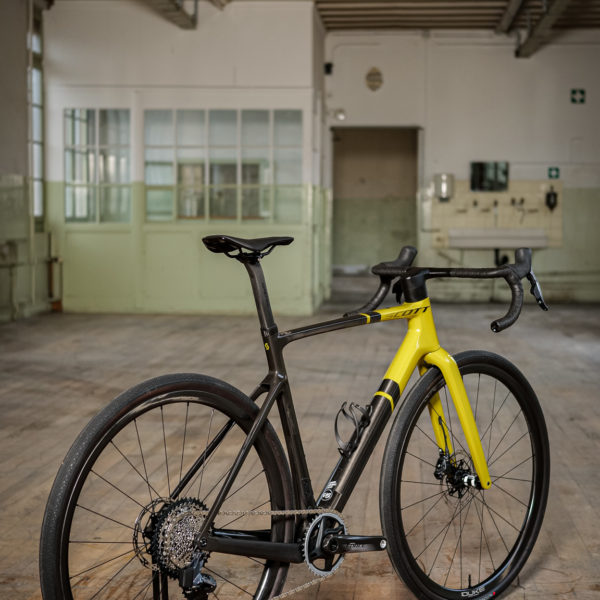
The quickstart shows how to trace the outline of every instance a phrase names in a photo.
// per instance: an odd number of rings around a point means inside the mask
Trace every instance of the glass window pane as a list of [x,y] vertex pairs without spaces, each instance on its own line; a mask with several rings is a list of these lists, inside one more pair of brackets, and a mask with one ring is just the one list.
[[37,143],[32,144],[33,152],[33,177],[36,179],[43,179],[43,145]]
[[302,223],[303,189],[302,185],[284,188],[275,188],[274,209],[274,219],[276,223]]
[[144,122],[145,142],[148,145],[173,145],[174,141],[173,122],[173,111],[169,110],[146,110],[144,114],[145,118]]
[[269,148],[242,148],[242,184],[267,184],[271,183],[271,173],[269,155]]
[[146,189],[146,214],[147,220],[171,220],[173,216],[173,191],[170,189]]
[[274,152],[274,182],[277,184],[284,184],[286,185],[302,183],[302,149],[287,149],[276,148]]
[[42,217],[44,213],[43,181],[35,180],[33,183],[33,205],[34,217]]
[[39,142],[43,141],[43,128],[42,113],[42,109],[34,106],[32,109],[32,139]]
[[252,188],[242,188],[242,219],[267,219],[270,215],[270,201],[271,187],[261,187]]
[[65,109],[65,144],[69,146],[82,146],[95,144],[95,114],[94,110],[80,109]]
[[177,150],[177,183],[182,185],[199,187],[203,185],[205,180],[204,173],[205,164],[204,163],[204,149],[196,149],[186,148]]
[[178,193],[178,218],[204,218],[204,194],[203,189],[189,188],[179,188]]
[[175,183],[174,182],[173,153],[171,149],[146,149],[145,154],[145,182],[149,185],[167,185]]
[[237,184],[237,153],[235,148],[230,149],[211,149],[209,165],[210,173],[210,184]]
[[130,127],[130,111],[125,109],[105,110],[99,110],[99,145],[129,145]]
[[122,187],[100,187],[100,203],[99,210],[101,222],[110,222],[127,223],[130,219],[130,189],[127,185]]
[[177,144],[189,146],[204,146],[206,142],[205,139],[205,112],[202,110],[177,110]]
[[99,149],[98,166],[99,183],[129,183],[130,179],[129,170],[129,150],[118,148],[103,148]]
[[69,183],[95,183],[95,157],[93,149],[86,149],[76,150],[65,150],[65,180]]
[[242,129],[241,133],[243,146],[270,146],[269,129],[269,111],[265,110],[242,110]]
[[234,110],[211,110],[209,113],[209,142],[211,146],[237,146],[237,112]]
[[85,222],[94,222],[96,218],[95,193],[95,188],[87,186],[66,186],[65,209],[66,220],[72,222],[76,221]]
[[31,48],[34,53],[38,53],[39,55],[42,51],[42,48],[41,35],[39,32],[35,31],[32,35],[31,40]]
[[41,70],[37,68],[33,68],[32,73],[32,102],[35,104],[42,105],[42,74]]
[[237,215],[237,187],[221,187],[218,186],[210,188],[209,197],[209,210],[211,219],[235,219]]
[[274,110],[274,142],[275,146],[285,146],[298,147],[302,146],[302,112],[299,110]]

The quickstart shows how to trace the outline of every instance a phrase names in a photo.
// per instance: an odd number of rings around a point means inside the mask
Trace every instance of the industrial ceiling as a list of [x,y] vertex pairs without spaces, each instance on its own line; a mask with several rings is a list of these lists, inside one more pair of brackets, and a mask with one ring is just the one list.
[[[314,0],[316,8],[327,31],[370,30],[435,30],[439,29],[478,30],[487,30],[502,34],[518,32],[518,45],[516,51],[517,57],[528,57],[557,34],[566,30],[586,28],[600,28],[600,0]],[[187,13],[181,0],[144,0],[181,28],[194,28],[196,23],[196,14]],[[231,0],[200,0],[208,1],[223,10]]]

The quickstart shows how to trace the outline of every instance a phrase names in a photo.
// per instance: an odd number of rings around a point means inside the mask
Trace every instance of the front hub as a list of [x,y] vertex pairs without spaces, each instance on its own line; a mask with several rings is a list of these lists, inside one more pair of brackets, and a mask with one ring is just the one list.
[[478,477],[475,473],[470,462],[467,457],[460,457],[458,453],[451,455],[439,448],[439,456],[434,473],[435,478],[446,483],[449,495],[462,498],[469,488],[482,489]]

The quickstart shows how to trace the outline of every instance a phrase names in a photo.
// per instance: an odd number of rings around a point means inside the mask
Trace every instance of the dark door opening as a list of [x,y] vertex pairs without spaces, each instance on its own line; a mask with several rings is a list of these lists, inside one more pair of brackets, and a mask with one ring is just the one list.
[[367,274],[373,264],[395,258],[403,245],[416,243],[416,212],[418,133],[417,128],[333,128],[333,260],[334,274]]

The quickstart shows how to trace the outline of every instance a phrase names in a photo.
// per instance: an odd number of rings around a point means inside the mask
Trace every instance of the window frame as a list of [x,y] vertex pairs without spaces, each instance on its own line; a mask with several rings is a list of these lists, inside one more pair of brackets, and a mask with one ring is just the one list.
[[[64,221],[68,224],[83,224],[109,226],[130,226],[132,221],[132,163],[131,154],[132,112],[130,108],[116,107],[71,107],[63,109],[63,151],[65,192],[64,197]],[[101,143],[100,136],[100,115],[102,111],[124,111],[128,116],[126,143]],[[112,150],[126,152],[128,165],[126,181],[114,183],[100,181],[100,159],[102,150]],[[68,139],[67,132],[69,113],[76,111],[92,111],[94,116],[94,134],[92,143],[73,143]],[[127,190],[126,220],[120,220],[102,219],[103,191],[113,189]],[[67,160],[68,155],[82,152],[89,157],[90,151],[93,158],[94,170],[93,179],[83,182],[67,178],[68,165]],[[70,190],[86,189],[91,192],[93,207],[93,218],[89,218],[89,214],[79,219],[75,215],[67,216],[67,199]],[[75,119],[71,117],[73,124]]]
[[[207,223],[224,220],[237,223],[258,222],[269,224],[277,223],[275,202],[276,188],[294,188],[303,189],[304,155],[303,149],[304,131],[304,115],[301,108],[278,109],[248,108],[225,109],[221,108],[148,108],[144,109],[143,146],[145,201],[145,221],[149,223],[166,222],[176,223],[191,220]],[[288,185],[275,183],[275,150],[290,148],[299,151],[300,158],[298,183]],[[180,144],[177,137],[179,114],[187,110],[194,111],[203,111],[203,126],[204,136],[203,145]],[[290,146],[276,145],[275,134],[275,115],[278,110],[298,112],[300,128],[297,144]],[[211,112],[228,111],[235,112],[236,144],[216,144],[211,139]],[[178,182],[181,161],[179,157],[181,149],[197,149],[202,157],[203,175],[202,183],[190,186]],[[268,132],[267,144],[252,145],[243,142],[242,133],[245,112],[265,112],[268,116],[267,122]],[[172,161],[172,179],[170,184],[148,184],[148,152],[159,149],[169,153]],[[172,144],[147,143],[146,125],[147,113],[155,111],[169,112]],[[216,214],[213,207],[214,193],[235,190],[235,215]],[[201,199],[196,215],[184,215],[180,204],[181,192],[187,189],[196,190]],[[234,164],[235,160],[235,183],[213,183],[213,164]],[[170,192],[170,211],[155,211],[149,210],[149,195],[162,190]],[[244,183],[244,168],[246,164],[258,165],[259,182],[251,184]],[[258,212],[246,212],[248,191],[251,195],[258,189]],[[264,158],[250,158],[245,162],[244,151],[249,149],[264,150]],[[232,158],[220,158],[213,155],[214,150],[230,150]],[[302,223],[302,209],[298,223]],[[265,174],[265,183],[260,182]]]

